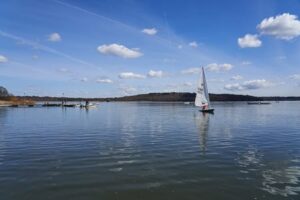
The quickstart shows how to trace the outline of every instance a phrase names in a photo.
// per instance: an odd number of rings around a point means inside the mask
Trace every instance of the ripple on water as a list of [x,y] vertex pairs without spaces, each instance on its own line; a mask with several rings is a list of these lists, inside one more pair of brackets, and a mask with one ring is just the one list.
[[263,171],[262,175],[263,177],[262,188],[263,190],[275,195],[281,195],[285,197],[289,196],[290,195],[298,195],[300,191],[299,180],[300,182],[300,167],[296,166],[292,166],[286,168],[274,170],[267,170]]
[[[202,115],[194,107],[170,103],[103,103],[100,109],[83,112],[77,109],[46,109],[42,108],[30,109],[9,109],[0,116],[1,127],[0,132],[0,186],[1,200],[20,199],[24,196],[31,200],[44,199],[127,199],[207,199],[273,199],[296,199],[300,192],[300,160],[300,134],[300,104],[296,102],[284,102],[268,106],[249,106],[244,103],[215,103],[216,113],[212,115]],[[289,119],[288,123],[282,123],[282,119]]]

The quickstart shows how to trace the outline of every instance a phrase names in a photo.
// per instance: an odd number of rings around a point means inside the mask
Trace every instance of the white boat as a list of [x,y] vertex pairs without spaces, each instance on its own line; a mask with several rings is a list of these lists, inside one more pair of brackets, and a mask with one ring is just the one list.
[[202,108],[198,111],[212,113],[214,112],[214,110],[211,106],[209,97],[207,85],[205,75],[204,69],[202,66],[202,73],[199,80],[197,88],[195,102],[195,106]]
[[84,105],[82,104],[81,103],[80,108],[92,108],[96,107],[96,104],[89,103]]

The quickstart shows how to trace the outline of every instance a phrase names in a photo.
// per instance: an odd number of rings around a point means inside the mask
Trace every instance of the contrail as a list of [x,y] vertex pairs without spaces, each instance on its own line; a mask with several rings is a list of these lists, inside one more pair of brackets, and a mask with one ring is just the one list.
[[78,10],[91,15],[102,19],[107,20],[111,22],[116,23],[120,25],[124,26],[128,28],[136,31],[140,31],[140,30],[134,27],[124,23],[117,20],[112,19],[108,17],[101,15],[98,14],[85,9],[79,7],[74,5],[59,1],[60,0],[52,0],[57,3],[65,6],[71,8]]
[[[101,15],[98,14],[82,8],[74,5],[59,1],[60,0],[52,0],[55,2],[62,5],[76,10],[81,11],[92,16],[93,16],[103,19],[101,20],[106,20],[120,25],[129,29],[130,30],[142,33],[143,32],[139,29],[135,27],[114,19]],[[180,43],[176,42],[171,41],[173,40],[168,39],[158,36],[155,37],[159,39],[159,40],[167,42],[171,44],[175,44],[177,45]],[[168,36],[170,35],[168,30]]]
[[101,68],[93,64],[80,59],[78,59],[69,55],[56,50],[56,49],[51,48],[44,45],[42,45],[36,42],[31,41],[15,35],[0,30],[0,36],[8,38],[16,41],[20,43],[21,44],[33,47],[33,48],[41,50],[49,53],[63,57],[71,61],[85,65],[90,67]]

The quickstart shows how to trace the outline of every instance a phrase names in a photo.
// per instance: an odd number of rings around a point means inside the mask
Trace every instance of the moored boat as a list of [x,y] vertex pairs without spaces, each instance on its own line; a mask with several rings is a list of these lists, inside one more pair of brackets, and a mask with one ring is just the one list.
[[269,102],[262,102],[258,101],[260,102],[247,102],[248,105],[267,105],[272,103]]

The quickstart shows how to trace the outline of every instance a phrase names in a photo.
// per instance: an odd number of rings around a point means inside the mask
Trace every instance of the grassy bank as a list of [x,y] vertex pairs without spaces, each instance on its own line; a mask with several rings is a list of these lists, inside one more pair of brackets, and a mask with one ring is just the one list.
[[15,97],[1,97],[0,100],[0,106],[12,106],[16,105],[19,106],[34,105],[35,103],[35,101],[28,99],[22,99]]

